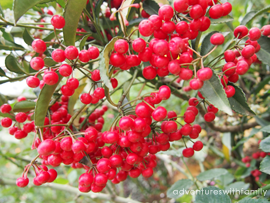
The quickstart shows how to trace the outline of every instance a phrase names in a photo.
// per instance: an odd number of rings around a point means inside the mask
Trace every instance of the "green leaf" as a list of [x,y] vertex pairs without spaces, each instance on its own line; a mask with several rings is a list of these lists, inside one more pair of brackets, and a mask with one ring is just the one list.
[[268,6],[264,8],[259,11],[255,12],[254,11],[250,11],[250,12],[246,14],[241,22],[241,25],[245,25],[252,21],[253,20],[260,15],[261,15],[266,12],[270,10],[270,6]]
[[261,38],[257,41],[260,45],[261,47],[260,51],[256,53],[256,54],[260,61],[263,61],[261,62],[267,65],[270,65],[270,40],[269,38],[265,36],[261,36]]
[[259,125],[261,125],[263,127],[269,125],[270,125],[270,122],[269,122],[264,119],[257,116],[255,116],[255,118]]
[[211,180],[227,173],[229,172],[225,169],[219,168],[221,169],[211,169],[201,173],[197,176],[197,179],[200,181]]
[[44,61],[45,65],[50,66],[54,66],[58,63],[56,62],[52,59],[53,58],[47,57],[43,59],[45,60]]
[[249,184],[248,183],[246,184],[245,182],[239,181],[240,182],[235,182],[231,184],[226,187],[225,186],[225,190],[229,191],[232,190],[245,190],[249,188]]
[[261,171],[267,174],[270,174],[270,156],[267,156],[261,161],[260,166],[260,171]]
[[160,7],[159,6],[155,1],[151,0],[145,0],[143,3],[143,8],[149,15],[158,14],[158,11]]
[[247,102],[245,95],[241,88],[231,83],[229,84],[235,88],[235,95],[232,97],[228,98],[232,109],[233,110],[238,113],[242,115],[256,115],[248,105]]
[[228,15],[223,17],[222,17],[218,19],[214,19],[210,18],[211,22],[211,24],[218,24],[230,22],[234,20],[234,18],[232,16]]
[[186,190],[188,189],[194,184],[192,180],[188,179],[184,179],[180,180],[174,183],[167,191],[167,197],[176,199],[184,195]]
[[262,128],[261,129],[262,132],[270,133],[270,125],[266,125],[268,126],[265,126]]
[[109,88],[109,90],[111,90],[113,89],[109,78],[109,65],[110,55],[114,48],[114,43],[121,37],[114,37],[105,47],[103,50],[100,55],[101,59],[99,65],[99,67],[101,79],[104,83],[107,88]]
[[[270,136],[266,138],[261,141],[260,145],[260,149],[265,152],[270,152]],[[270,126],[265,126],[269,128],[269,131],[267,132],[270,132]]]
[[227,173],[225,174],[220,176],[216,179],[219,180],[221,182],[222,186],[226,186],[231,183],[232,183],[234,179],[235,179],[233,175],[229,173]]
[[0,50],[25,50],[23,49],[25,48],[20,45],[10,41],[6,40],[3,41],[5,42],[1,42],[0,40]]
[[43,88],[42,88],[37,101],[36,103],[35,114],[35,125],[38,126],[42,126],[44,125],[44,121],[48,110],[51,99],[55,90],[57,86],[60,82],[62,78],[63,77],[59,74],[58,73],[59,78],[58,83],[54,85],[47,85],[45,84]]
[[123,26],[125,23],[126,22],[122,22],[122,18],[123,16],[123,20],[127,20],[127,18],[130,12],[131,9],[132,8],[128,6],[132,4],[133,4],[134,0],[125,0],[121,6],[121,8],[124,8],[121,13],[122,15],[122,17],[119,17],[120,24],[121,28],[121,30],[125,30],[126,32],[126,26],[123,27]]
[[217,108],[221,110],[230,115],[232,115],[232,111],[230,106],[229,101],[226,95],[220,80],[217,75],[213,72],[213,75],[211,79],[206,81],[204,81],[204,84],[200,91],[202,94],[206,99],[207,100]]
[[65,185],[69,183],[69,181],[65,178],[57,177],[54,181],[54,183],[62,184]]
[[99,14],[101,9],[101,6],[103,2],[103,0],[98,0],[95,6],[95,14],[96,18],[99,18]]
[[43,1],[44,0],[14,0],[13,5],[14,16],[15,22],[16,23],[20,18],[22,16],[30,9],[39,3]]
[[85,83],[83,84],[81,84],[75,91],[73,95],[69,98],[68,105],[68,111],[70,115],[73,115],[74,113],[74,107],[76,103],[79,99],[78,99],[80,94],[81,94],[87,84]]
[[65,9],[64,14],[65,21],[66,23],[63,29],[64,40],[66,45],[75,45],[76,36],[76,32],[79,20],[82,12],[86,5],[87,0],[83,0],[77,1],[79,0],[69,0],[66,5]]
[[204,188],[198,192],[195,198],[195,202],[193,203],[231,203],[230,197],[222,190],[216,187],[210,186],[205,188]]
[[242,20],[240,24],[242,25],[246,25],[248,21],[251,21],[249,20],[253,18],[252,17],[258,12],[256,11],[251,11],[247,13]]
[[91,34],[90,34],[83,36],[83,37],[81,41],[79,46],[80,50],[83,50],[84,47],[87,39],[90,35],[91,37]]
[[34,40],[26,28],[23,33],[23,40],[24,40],[26,44],[31,45]]
[[13,107],[13,111],[16,112],[27,112],[34,109],[35,108],[36,102],[30,101],[20,101],[22,102],[17,102]]
[[14,55],[13,54],[9,54],[6,58],[5,61],[5,65],[8,70],[12,72],[20,74],[24,74],[25,72],[23,68],[18,62],[18,61]]

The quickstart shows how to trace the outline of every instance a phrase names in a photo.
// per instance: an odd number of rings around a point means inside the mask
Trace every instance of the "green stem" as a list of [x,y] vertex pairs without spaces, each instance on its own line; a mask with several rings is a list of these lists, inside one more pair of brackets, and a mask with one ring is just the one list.
[[258,190],[247,196],[250,197],[254,197],[260,194],[263,194],[264,191],[268,191],[270,188],[270,184],[266,186],[258,189]]
[[185,162],[183,157],[181,157],[184,164],[188,172],[192,178],[192,179],[195,184],[197,188],[198,190],[199,188],[199,186],[198,186],[196,181],[189,169],[186,163],[187,162]]

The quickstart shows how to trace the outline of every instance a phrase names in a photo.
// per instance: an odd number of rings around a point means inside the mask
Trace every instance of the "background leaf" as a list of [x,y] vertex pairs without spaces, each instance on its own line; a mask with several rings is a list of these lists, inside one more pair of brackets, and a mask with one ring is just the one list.
[[229,172],[225,169],[219,168],[221,169],[211,169],[201,173],[197,176],[197,179],[200,181],[210,180],[218,177],[221,175],[223,175]]
[[249,106],[248,106],[246,98],[244,93],[241,88],[231,83],[229,84],[235,88],[235,95],[232,97],[228,98],[232,109],[233,110],[238,113],[242,115],[255,115],[255,114]]
[[226,194],[224,194],[222,190],[216,187],[211,186],[209,187],[203,188],[203,190],[202,190],[197,194],[195,198],[195,202],[193,203],[231,203],[230,197]]
[[206,81],[204,81],[204,84],[200,91],[205,98],[207,100],[217,108],[221,110],[230,115],[232,115],[232,112],[230,104],[219,78],[218,77],[214,72],[213,75],[211,79]]
[[[270,202],[266,199],[261,198],[257,199],[254,199],[247,197],[238,202],[241,203],[268,203]],[[264,194],[263,192],[262,194]]]
[[[270,152],[270,136],[264,139],[260,142],[260,149],[265,152]],[[269,127],[268,125],[267,127]]]
[[167,197],[176,199],[184,195],[185,194],[184,191],[188,189],[194,184],[192,180],[188,179],[181,179],[183,180],[179,180],[172,185],[167,191]]
[[228,15],[226,16],[224,16],[220,18],[216,19],[214,19],[210,18],[211,22],[211,24],[218,24],[230,22],[234,20],[234,18],[232,16]]
[[261,161],[260,166],[260,171],[261,171],[267,174],[270,174],[270,156],[267,156]]
[[143,3],[143,8],[149,15],[158,14],[158,11],[160,7],[159,6],[155,1],[151,0],[145,0]]
[[260,15],[261,15],[266,12],[270,10],[270,6],[268,6],[264,8],[259,11],[255,12],[257,11],[251,11],[245,15],[242,21],[241,20],[241,25],[245,25],[252,21],[253,20]]
[[23,38],[26,44],[31,45],[34,40],[30,34],[29,33],[27,29],[25,29],[23,33]]
[[43,1],[44,0],[14,0],[13,7],[15,23],[19,20],[20,17],[26,13],[29,9],[33,7],[39,3]]
[[65,25],[63,29],[64,40],[66,45],[74,45],[76,40],[76,32],[79,20],[83,9],[85,8],[87,0],[79,0],[81,1],[75,0],[69,0],[66,5],[65,7],[64,16],[66,24]]
[[13,54],[9,54],[6,58],[5,61],[5,65],[8,70],[12,72],[20,74],[24,74],[25,72],[23,68],[18,62],[18,61],[14,55]]
[[22,102],[18,102],[12,107],[14,108],[12,108],[14,112],[27,112],[34,109],[36,104],[36,102],[30,101],[20,101]]
[[261,38],[257,41],[260,45],[261,47],[260,51],[256,53],[256,54],[260,61],[265,64],[270,65],[270,40],[269,38],[265,36],[261,36]]

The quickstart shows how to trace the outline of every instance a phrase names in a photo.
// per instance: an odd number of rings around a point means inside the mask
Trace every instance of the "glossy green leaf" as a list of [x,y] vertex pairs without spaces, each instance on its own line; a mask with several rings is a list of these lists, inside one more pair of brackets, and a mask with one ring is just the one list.
[[79,96],[82,92],[84,89],[86,85],[86,83],[82,84],[75,90],[75,91],[73,95],[69,98],[68,105],[68,111],[70,115],[73,115],[74,113],[74,107],[77,101],[79,101]]
[[176,199],[184,195],[185,194],[185,190],[187,190],[195,183],[192,180],[188,179],[182,179],[180,180],[179,180],[172,185],[167,191],[167,197]]
[[259,11],[251,11],[245,15],[242,21],[241,20],[241,25],[245,25],[252,21],[253,20],[257,17],[270,10],[270,6],[268,6],[264,8]]
[[270,174],[270,156],[267,156],[261,161],[260,166],[260,171],[261,171],[267,174]]
[[20,18],[22,16],[30,9],[39,3],[43,1],[44,0],[14,0],[13,5],[14,16],[15,22],[16,23]]
[[0,30],[2,33],[2,37],[6,40],[12,42],[14,42],[14,40],[11,34],[6,32],[4,28],[1,28]]
[[9,54],[6,58],[5,61],[5,65],[8,70],[12,72],[20,74],[24,74],[25,72],[23,68],[18,62],[18,61],[14,55],[13,54]]
[[206,81],[204,81],[204,84],[200,91],[207,101],[208,101],[212,104],[217,108],[221,110],[230,115],[232,115],[232,112],[229,101],[226,95],[222,85],[217,75],[213,72],[213,75],[211,79]]
[[34,40],[26,28],[23,33],[23,40],[24,40],[26,44],[31,45]]
[[154,0],[145,0],[143,3],[143,8],[149,15],[158,14],[158,11],[160,7],[159,6]]
[[110,55],[114,48],[114,43],[121,37],[114,37],[105,47],[103,50],[100,55],[101,59],[99,65],[99,67],[101,79],[104,83],[107,88],[109,88],[109,90],[111,90],[113,89],[109,78],[109,65]]
[[241,88],[231,83],[229,84],[235,88],[235,95],[232,97],[228,98],[232,109],[233,110],[238,113],[242,115],[255,115],[255,114],[252,110],[247,103],[247,101],[244,93]]
[[[260,142],[260,149],[265,152],[270,152],[270,136],[264,139]],[[269,131],[267,132],[270,132],[270,126],[265,126],[269,128]]]
[[16,112],[27,112],[34,109],[35,108],[36,102],[30,101],[20,101],[22,102],[17,102],[13,107],[13,111]]
[[73,45],[75,44],[76,36],[76,32],[79,20],[82,12],[86,5],[87,0],[79,0],[81,1],[75,0],[69,0],[66,5],[65,7],[64,16],[66,24],[65,25],[63,29],[64,40],[66,45]]
[[53,85],[47,85],[45,84],[43,88],[42,88],[37,101],[36,103],[35,114],[35,125],[38,126],[42,126],[44,125],[44,121],[48,110],[51,99],[55,90],[57,86],[60,82],[62,78],[62,77],[59,73],[59,79],[57,84]]
[[260,61],[263,61],[261,62],[267,65],[270,65],[270,40],[269,38],[265,36],[261,36],[261,38],[257,41],[260,45],[261,47],[260,51],[256,53],[257,56]]
[[193,203],[231,203],[230,197],[222,190],[216,187],[210,186],[205,188],[204,188],[199,192],[197,194],[195,198],[195,202]]
[[197,179],[200,181],[211,180],[220,176],[221,175],[223,175],[229,172],[225,169],[219,168],[216,169],[211,169],[201,173],[197,176]]
[[210,17],[211,23],[212,24],[218,24],[230,22],[234,20],[234,18],[232,16],[228,15],[217,19],[211,19]]

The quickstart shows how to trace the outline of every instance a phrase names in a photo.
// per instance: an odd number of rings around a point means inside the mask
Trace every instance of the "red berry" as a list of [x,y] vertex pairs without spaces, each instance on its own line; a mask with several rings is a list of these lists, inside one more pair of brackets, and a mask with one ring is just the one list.
[[58,15],[54,15],[51,20],[51,24],[55,27],[54,28],[58,29],[62,29],[65,25],[65,19],[63,17]]
[[89,51],[85,50],[81,50],[83,51],[80,51],[79,55],[79,59],[80,61],[85,63],[89,61],[91,59],[91,55],[90,55]]
[[72,71],[73,71],[71,66],[67,64],[62,64],[59,68],[59,72],[62,76],[67,77],[71,75]]
[[176,11],[180,13],[182,13],[186,11],[189,5],[187,0],[175,0],[174,3],[174,7],[175,11]]
[[79,84],[79,83],[78,79],[74,78],[71,78],[67,80],[66,85],[69,89],[73,89],[74,90],[78,88]]
[[184,117],[183,117],[185,122],[187,123],[191,123],[195,121],[196,116],[194,112],[189,110],[184,113]]
[[213,112],[209,112],[205,114],[204,117],[205,121],[208,122],[212,122],[215,118],[215,114]]
[[142,36],[147,37],[153,34],[154,30],[154,26],[152,22],[149,20],[144,20],[140,22],[139,27],[139,31]]
[[213,72],[210,68],[206,67],[208,68],[203,68],[199,70],[198,69],[197,76],[200,80],[205,81],[211,79],[211,78],[213,74]]
[[26,137],[27,135],[27,133],[22,130],[18,130],[14,133],[14,137],[17,139],[22,139]]
[[224,58],[226,62],[234,62],[234,61],[236,57],[234,51],[230,50],[228,50],[224,52]]
[[157,74],[156,68],[155,68],[151,66],[148,66],[144,68],[142,73],[145,79],[151,80],[155,78]]
[[197,4],[193,6],[192,7],[189,12],[191,18],[195,19],[199,19],[200,18],[204,15],[204,11],[202,7],[200,6],[202,5]]
[[26,177],[27,178],[21,177],[16,180],[16,185],[19,187],[26,187],[28,185],[29,181],[30,180]]
[[185,149],[184,149],[182,153],[184,157],[189,158],[193,156],[194,154],[194,149],[192,148],[187,148]]
[[125,131],[132,130],[134,126],[134,122],[130,117],[126,116],[122,117],[119,121],[119,127],[123,130]]
[[10,127],[12,124],[12,119],[7,117],[3,118],[1,121],[1,125],[6,128]]
[[54,85],[58,82],[59,78],[57,73],[53,71],[50,71],[46,72],[43,76],[43,80],[45,84],[50,85]]
[[49,139],[48,139],[46,140],[45,140],[42,142],[40,144],[37,149],[37,150],[40,155],[44,155],[45,156],[49,155],[53,153],[56,147],[55,142],[53,140]]
[[210,42],[214,45],[222,45],[223,44],[225,39],[223,35],[220,33],[216,33],[212,35],[210,39]]
[[99,81],[101,79],[100,75],[100,71],[99,70],[95,70],[92,72],[91,79],[95,81]]
[[193,145],[193,149],[196,151],[200,151],[203,147],[203,143],[200,141],[196,141]]
[[[241,61],[238,62],[236,68],[236,74],[237,76],[234,76],[238,78],[237,79],[237,81],[235,77],[234,81],[235,79],[237,82],[239,77],[238,76],[239,75],[243,75],[248,71],[249,67],[249,66],[246,61],[241,60]],[[230,77],[231,77],[230,75],[229,79],[230,81]],[[232,76],[235,75],[234,73]]]
[[119,53],[113,53],[112,55],[111,53],[110,60],[110,64],[116,67],[120,67],[121,66],[125,63],[126,59],[124,55]]
[[3,104],[0,108],[1,113],[6,114],[4,113],[9,113],[12,109],[12,107],[8,104]]
[[247,35],[248,33],[249,32],[247,27],[243,25],[239,25],[241,26],[236,27],[234,31],[234,36],[239,39],[241,39]]
[[165,85],[162,85],[159,89],[158,93],[158,97],[162,100],[166,100],[170,98],[171,94],[171,91],[169,87]]
[[30,65],[33,69],[38,71],[39,70],[43,68],[45,64],[43,59],[40,57],[34,57],[32,60],[31,58]]
[[90,58],[93,59],[97,59],[99,56],[99,49],[97,47],[93,46],[91,46],[88,50],[88,51],[90,54]]
[[55,62],[63,62],[66,58],[64,50],[60,49],[55,49],[52,53],[52,57]]
[[224,12],[223,6],[219,4],[215,4],[217,5],[212,6],[209,11],[209,16],[214,19],[217,19],[223,16]]
[[174,13],[174,12],[173,8],[169,5],[164,5],[160,7],[158,12],[159,16],[163,19],[162,20],[168,21],[173,17]]
[[116,41],[114,45],[114,47],[115,51],[119,53],[120,54],[124,54],[128,51],[129,47],[128,42],[126,40],[120,39]]
[[78,49],[74,46],[68,46],[65,50],[65,55],[67,59],[72,60],[76,59],[77,58],[79,54]]
[[152,115],[153,119],[157,121],[161,121],[165,119],[167,115],[167,111],[164,107],[160,106],[158,107],[153,111]]
[[193,78],[195,79],[190,80],[189,84],[191,88],[191,89],[196,90],[200,89],[200,87],[201,89],[204,83],[203,81],[197,78]]
[[241,53],[244,58],[248,59],[254,55],[255,51],[255,50],[254,46],[250,45],[246,45],[248,46],[244,47]]
[[22,112],[18,113],[15,117],[15,120],[20,123],[21,123],[25,122],[27,118],[27,114],[26,114]]
[[225,92],[228,98],[231,97],[233,97],[235,93],[235,88],[233,86],[227,85],[229,86],[225,87]]
[[67,85],[64,85],[61,87],[61,91],[64,96],[72,96],[74,94],[75,90],[74,89],[70,89]]
[[222,69],[222,70],[226,76],[230,76],[234,74],[236,70],[236,66],[233,62],[230,62],[226,63]]
[[139,53],[140,52],[144,51],[145,47],[146,49],[146,44],[145,40],[141,38],[139,38],[135,39],[132,43],[132,46],[133,50]]
[[211,23],[210,19],[208,17],[204,16],[200,18],[200,19],[202,23],[201,28],[200,26],[200,31],[204,32],[204,31],[208,30],[209,26],[210,28]]
[[160,16],[153,14],[155,15],[151,15],[148,19],[151,23],[152,22],[154,30],[159,30],[162,25],[162,20]]
[[232,10],[232,7],[231,3],[227,2],[226,2],[222,4],[223,10],[223,16],[227,16]]
[[47,48],[46,44],[43,40],[39,39],[37,39],[33,41],[32,44],[32,48],[33,48],[35,52],[39,53],[43,53],[45,52]]

